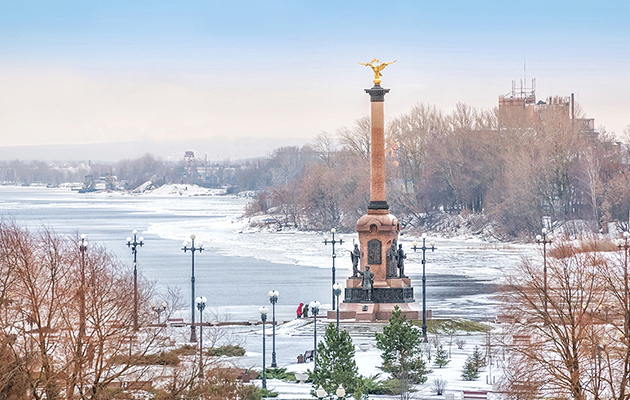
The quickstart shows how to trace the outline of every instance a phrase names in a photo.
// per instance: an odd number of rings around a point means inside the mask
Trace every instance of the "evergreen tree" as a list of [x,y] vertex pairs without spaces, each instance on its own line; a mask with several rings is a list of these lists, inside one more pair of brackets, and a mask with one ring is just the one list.
[[385,326],[382,334],[376,334],[377,348],[382,351],[381,357],[383,361],[381,367],[382,370],[391,374],[392,378],[400,382],[400,386],[401,398],[405,398],[409,388],[410,384],[418,384],[426,382],[427,378],[426,376],[429,372],[424,361],[421,357],[422,334],[402,312],[396,305],[389,320],[389,325]]
[[478,346],[475,346],[473,353],[471,356],[474,364],[478,370],[480,370],[486,366],[485,358],[484,357],[481,353]]
[[327,393],[334,393],[341,383],[344,388],[349,395],[354,392],[358,376],[358,370],[354,358],[355,352],[354,345],[350,336],[346,330],[337,330],[336,325],[332,323],[327,326],[323,340],[318,344],[316,355],[315,354],[317,368],[315,372],[310,372],[310,377],[313,383],[313,388],[317,389],[320,385],[325,389]]
[[442,345],[440,345],[437,350],[436,356],[435,359],[435,364],[440,368],[441,368],[447,365],[450,361],[448,358],[448,353],[447,351],[443,349]]
[[475,363],[472,359],[470,355],[465,362],[463,371],[461,375],[462,379],[469,381],[470,381],[474,380],[478,378],[480,374],[478,368],[477,368]]
[[475,346],[474,350],[472,354],[468,356],[461,376],[465,380],[474,380],[478,378],[480,374],[480,370],[485,366],[485,362],[484,358],[479,350],[478,346]]

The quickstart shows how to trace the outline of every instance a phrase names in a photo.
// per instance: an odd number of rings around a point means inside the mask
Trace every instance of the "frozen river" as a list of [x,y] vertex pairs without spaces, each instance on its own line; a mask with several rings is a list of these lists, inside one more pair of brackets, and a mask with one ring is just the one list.
[[[293,319],[297,303],[318,300],[329,308],[331,300],[331,245],[324,246],[322,234],[298,232],[260,232],[247,229],[247,218],[241,218],[247,200],[232,196],[189,196],[194,190],[157,195],[147,194],[96,193],[84,194],[64,189],[0,186],[0,212],[3,218],[13,218],[18,223],[34,229],[45,226],[61,234],[86,234],[89,242],[101,244],[113,252],[124,262],[131,265],[131,254],[125,240],[136,228],[146,243],[138,252],[138,268],[145,278],[155,282],[158,291],[165,291],[167,286],[179,287],[185,300],[190,299],[190,252],[184,254],[181,249],[183,241],[193,234],[204,243],[204,252],[195,254],[196,294],[208,297],[209,307],[234,320],[250,320],[258,317],[258,306],[269,304],[267,292],[272,289],[280,291],[278,310],[279,320]],[[500,282],[503,270],[519,263],[522,255],[537,254],[535,245],[514,245],[490,244],[477,239],[436,239],[436,252],[427,252],[427,308],[433,311],[434,316],[463,316],[475,318],[493,317],[497,312],[496,285]],[[421,301],[421,252],[415,254],[410,248],[413,241],[421,242],[418,238],[402,235],[400,241],[408,255],[405,271],[412,278],[416,300]],[[339,250],[336,264],[338,281],[344,283],[351,270],[349,252],[357,234],[341,235],[345,243]]]

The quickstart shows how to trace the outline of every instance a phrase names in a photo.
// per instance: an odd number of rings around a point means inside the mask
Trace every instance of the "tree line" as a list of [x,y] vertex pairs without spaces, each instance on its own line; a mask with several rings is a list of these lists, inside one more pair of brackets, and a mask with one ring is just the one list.
[[[461,103],[448,115],[431,105],[419,104],[406,113],[391,120],[386,127],[387,195],[391,210],[405,227],[436,229],[441,225],[466,225],[474,232],[485,232],[503,240],[530,235],[540,229],[543,215],[568,228],[577,220],[587,222],[578,228],[606,232],[611,223],[627,229],[630,210],[630,152],[627,141],[623,143],[600,127],[599,132],[585,130],[579,119],[570,118],[563,107],[549,107],[538,113],[536,118],[525,118],[517,113],[501,114],[498,109],[479,110]],[[55,185],[70,181],[82,181],[87,173],[97,177],[114,176],[130,190],[149,180],[156,185],[167,183],[194,183],[208,187],[229,187],[231,191],[257,191],[257,197],[248,210],[248,214],[273,213],[281,225],[291,225],[301,229],[328,229],[332,226],[352,230],[358,218],[363,215],[369,202],[370,144],[370,119],[364,116],[349,127],[341,127],[334,134],[322,132],[307,146],[278,148],[269,157],[230,163],[212,163],[187,160],[169,161],[147,154],[137,159],[108,163],[49,164],[38,161],[26,162],[15,160],[0,163],[0,182],[19,184],[44,183]],[[625,132],[626,139],[630,138],[630,126]],[[582,116],[578,106],[576,117]]]
[[[567,117],[565,109],[549,108],[536,119],[499,116],[498,109],[478,110],[460,103],[451,114],[445,114],[433,106],[420,104],[391,121],[386,128],[387,196],[391,211],[400,219],[403,226],[429,228],[442,218],[458,216],[474,230],[485,230],[500,238],[512,238],[531,234],[541,229],[543,216],[548,216],[556,225],[578,220],[586,221],[589,230],[606,232],[611,222],[627,229],[630,206],[630,150],[602,127],[599,132],[585,131],[582,125]],[[308,145],[301,148],[279,148],[264,165],[259,166],[257,188],[267,185],[250,209],[251,213],[270,211],[281,215],[284,223],[307,229],[324,229],[335,226],[351,230],[369,203],[370,121],[362,117],[351,127],[342,127],[334,134],[322,132]]]
[[0,161],[0,183],[5,184],[24,185],[43,184],[55,187],[65,183],[83,182],[88,174],[94,179],[113,180],[112,190],[132,190],[150,180],[157,186],[167,183],[177,183],[196,184],[206,187],[236,186],[235,171],[242,167],[238,164],[224,163],[211,163],[204,161],[188,161],[183,158],[172,162],[150,154],[146,154],[135,159],[126,159],[111,163],[107,162],[91,161],[72,162],[64,161],[60,162],[28,161],[18,160]]

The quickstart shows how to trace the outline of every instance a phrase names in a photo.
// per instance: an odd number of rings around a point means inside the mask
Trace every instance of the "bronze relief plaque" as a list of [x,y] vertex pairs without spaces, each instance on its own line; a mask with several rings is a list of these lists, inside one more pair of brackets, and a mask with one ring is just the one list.
[[376,239],[373,239],[368,242],[368,265],[381,264],[382,262],[382,244],[380,240]]

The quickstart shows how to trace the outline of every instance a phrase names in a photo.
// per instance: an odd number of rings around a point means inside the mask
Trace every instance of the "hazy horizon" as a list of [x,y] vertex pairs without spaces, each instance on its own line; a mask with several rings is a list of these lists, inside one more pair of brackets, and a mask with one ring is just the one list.
[[269,156],[276,148],[291,146],[302,146],[309,141],[304,138],[250,138],[241,138],[210,140],[193,140],[179,141],[175,140],[157,141],[148,139],[124,142],[81,144],[65,144],[18,146],[0,146],[0,161],[18,160],[27,161],[33,160],[50,162],[59,161],[74,162],[78,161],[107,162],[107,163],[138,158],[148,154],[170,161],[178,161],[183,159],[185,151],[194,151],[196,159],[207,159],[212,162],[236,161]]
[[[347,2],[237,1],[233,2],[171,1],[152,3],[132,0],[120,3],[58,1],[53,3],[27,0],[0,5],[0,147],[13,158],[13,152],[38,153],[39,146],[71,146],[125,143],[167,143],[210,141],[234,158],[230,140],[238,143],[249,137],[257,144],[250,149],[260,155],[284,140],[289,145],[310,140],[321,131],[332,133],[369,113],[369,98],[362,90],[371,86],[372,71],[356,63],[376,59],[398,62],[384,70],[383,86],[392,89],[386,100],[386,118],[396,118],[417,103],[432,104],[448,114],[459,101],[483,110],[497,106],[498,96],[510,92],[513,80],[537,78],[537,98],[574,94],[588,117],[619,136],[630,122],[626,112],[630,103],[630,54],[630,28],[626,22],[630,4],[619,0],[598,4],[582,1],[563,3],[535,1],[526,4],[498,1],[476,2],[427,2],[403,1],[387,4],[375,1]],[[115,145],[112,154],[99,153],[106,158],[116,157]]]

